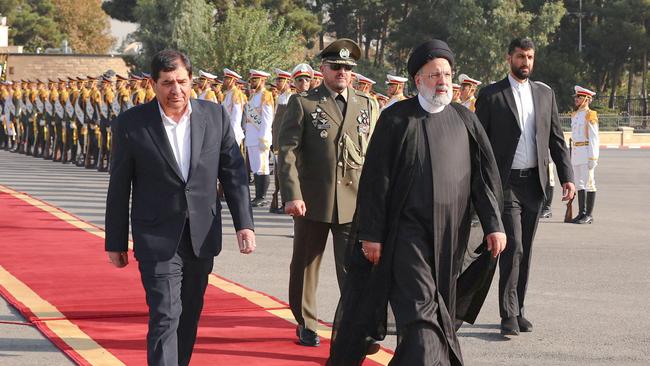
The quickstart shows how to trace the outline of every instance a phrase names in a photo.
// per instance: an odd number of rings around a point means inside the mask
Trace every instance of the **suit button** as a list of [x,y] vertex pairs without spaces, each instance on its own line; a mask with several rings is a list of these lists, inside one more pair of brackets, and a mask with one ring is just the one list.
[[188,193],[190,192],[190,188],[185,188],[185,192]]
[[339,180],[337,180],[337,184],[340,184],[342,182]]
[[342,162],[338,162],[337,166],[338,165],[340,167],[344,166],[343,165],[343,163]]
[[343,146],[343,143],[341,142],[339,142],[339,146]]

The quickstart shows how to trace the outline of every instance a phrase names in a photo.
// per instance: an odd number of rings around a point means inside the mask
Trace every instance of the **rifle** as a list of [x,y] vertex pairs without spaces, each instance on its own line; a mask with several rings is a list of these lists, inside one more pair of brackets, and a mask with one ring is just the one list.
[[[572,208],[573,198],[571,198],[567,203],[567,209],[566,207],[564,222],[567,223],[572,223],[573,221],[573,212]],[[569,142],[569,148],[570,156],[572,153],[572,140],[570,137]]]
[[565,214],[564,222],[567,223],[572,223],[573,221],[573,212],[572,208],[573,198],[572,198],[567,202],[567,206]]

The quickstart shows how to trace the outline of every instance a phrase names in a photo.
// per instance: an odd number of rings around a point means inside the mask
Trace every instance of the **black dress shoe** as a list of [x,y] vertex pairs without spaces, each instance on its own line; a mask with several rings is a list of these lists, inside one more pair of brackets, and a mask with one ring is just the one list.
[[517,317],[517,321],[519,328],[520,332],[532,332],[533,328],[533,326],[531,322],[524,317],[523,316],[519,316]]
[[320,339],[316,332],[306,328],[302,325],[298,325],[296,329],[296,334],[298,338],[300,344],[304,346],[316,347],[320,346]]
[[550,208],[544,208],[541,213],[540,217],[543,218],[552,218],[552,210],[551,212]]
[[501,334],[504,335],[516,336],[519,335],[520,330],[518,322],[516,317],[510,317],[506,318],[502,318],[501,323]]

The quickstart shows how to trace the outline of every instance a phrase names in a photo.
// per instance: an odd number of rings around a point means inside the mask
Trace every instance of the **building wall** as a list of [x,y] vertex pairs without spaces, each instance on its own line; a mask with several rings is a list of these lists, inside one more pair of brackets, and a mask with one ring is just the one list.
[[9,54],[7,57],[7,80],[34,79],[63,78],[70,76],[75,77],[80,76],[84,77],[88,75],[93,76],[98,76],[111,69],[118,74],[126,76],[129,70],[124,60],[120,56],[102,55],[53,54]]

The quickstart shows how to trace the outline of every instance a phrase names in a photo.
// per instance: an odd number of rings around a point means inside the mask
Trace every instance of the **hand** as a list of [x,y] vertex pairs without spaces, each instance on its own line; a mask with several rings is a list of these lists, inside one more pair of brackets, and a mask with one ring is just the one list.
[[236,232],[237,239],[240,251],[240,253],[245,254],[249,254],[253,252],[256,248],[255,238],[255,234],[253,230],[247,229],[242,229]]
[[486,236],[487,245],[487,249],[492,252],[492,256],[495,258],[505,249],[506,245],[507,239],[505,234],[501,232],[493,232]]
[[571,182],[567,182],[563,184],[562,183],[563,191],[563,196],[562,201],[567,201],[574,198],[575,192],[575,185]]
[[378,264],[380,259],[381,255],[382,244],[376,242],[362,241],[362,251],[367,260],[371,262],[374,265]]
[[259,146],[261,151],[265,151],[269,149],[270,145],[269,141],[267,139],[263,138],[259,138]]
[[590,170],[594,169],[597,165],[597,160],[589,160],[588,163],[588,169]]
[[128,265],[128,257],[127,252],[114,252],[110,251],[109,250],[108,255],[110,261],[115,267],[120,268],[124,267]]
[[302,200],[292,200],[294,201],[289,201],[285,203],[285,212],[290,215],[293,216],[304,216],[306,212],[306,206],[304,201]]

